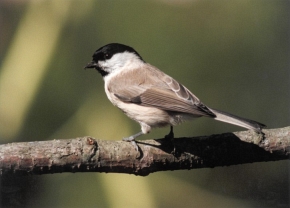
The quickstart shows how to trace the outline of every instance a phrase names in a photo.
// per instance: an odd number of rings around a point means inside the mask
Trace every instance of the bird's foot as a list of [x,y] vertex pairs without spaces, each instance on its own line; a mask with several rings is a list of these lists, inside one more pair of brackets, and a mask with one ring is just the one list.
[[136,151],[138,151],[138,145],[137,145],[134,137],[133,136],[129,136],[131,137],[124,138],[121,140],[128,142],[130,142],[133,146]]
[[140,132],[136,134],[128,137],[127,138],[123,138],[122,140],[127,142],[131,142],[131,143],[136,151],[138,151],[138,146],[135,140],[135,138],[143,134],[144,133]]
[[129,142],[134,141],[135,141],[135,138],[133,136],[129,136],[129,137],[124,138],[121,140]]

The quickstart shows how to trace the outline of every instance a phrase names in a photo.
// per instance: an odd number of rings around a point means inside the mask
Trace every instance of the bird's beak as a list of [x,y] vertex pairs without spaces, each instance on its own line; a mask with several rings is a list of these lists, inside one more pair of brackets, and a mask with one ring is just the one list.
[[91,68],[97,68],[98,66],[96,62],[94,61],[92,61],[88,63],[84,68],[84,69]]

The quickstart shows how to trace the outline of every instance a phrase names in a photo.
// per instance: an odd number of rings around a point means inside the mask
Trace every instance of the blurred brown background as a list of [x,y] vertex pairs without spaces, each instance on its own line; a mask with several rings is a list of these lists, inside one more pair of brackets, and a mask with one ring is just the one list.
[[[147,1],[63,0],[0,0],[0,143],[68,138],[89,135],[100,139],[117,140],[139,131],[139,125],[129,119],[116,108],[112,106],[106,97],[101,76],[94,70],[82,70],[86,63],[90,61],[94,51],[107,43],[118,42],[134,47],[146,61],[156,66],[182,83],[201,99],[208,106],[229,112],[267,124],[268,128],[277,128],[289,125],[290,117],[290,97],[289,0],[233,0],[208,1],[194,0]],[[23,177],[21,186],[22,193],[17,196],[24,207],[289,207],[289,161],[258,163],[218,168],[154,173],[144,178],[131,175],[95,173],[61,174]],[[204,135],[243,130],[241,128],[203,118],[175,127],[175,137]],[[139,139],[162,138],[170,129],[157,129]]]

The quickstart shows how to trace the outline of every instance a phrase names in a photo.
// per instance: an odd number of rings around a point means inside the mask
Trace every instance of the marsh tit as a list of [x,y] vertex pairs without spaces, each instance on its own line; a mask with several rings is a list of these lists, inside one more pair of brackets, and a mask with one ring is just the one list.
[[120,109],[130,118],[141,124],[141,132],[140,132],[122,140],[131,141],[135,148],[138,148],[134,139],[143,134],[149,133],[152,128],[170,126],[171,130],[168,136],[173,137],[173,126],[181,123],[192,118],[207,117],[217,120],[260,132],[265,125],[258,122],[243,118],[218,110],[210,108],[204,104],[191,92],[184,86],[168,75],[143,60],[141,56],[131,47],[117,43],[112,43],[99,48],[93,55],[93,60],[84,67],[87,68],[94,68],[102,75],[104,82],[106,95],[111,102]]

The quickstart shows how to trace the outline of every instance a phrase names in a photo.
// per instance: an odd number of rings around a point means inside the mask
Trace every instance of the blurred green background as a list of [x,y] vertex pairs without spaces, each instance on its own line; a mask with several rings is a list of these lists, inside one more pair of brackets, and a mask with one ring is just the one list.
[[[229,112],[264,123],[270,128],[289,126],[290,116],[290,69],[289,0],[233,0],[208,1],[196,0],[125,1],[65,0],[0,0],[0,143],[70,138],[88,135],[101,139],[118,140],[139,131],[139,125],[129,119],[110,103],[106,97],[101,76],[94,70],[83,70],[95,50],[104,45],[113,42],[123,43],[133,47],[140,53],[144,60],[156,66],[182,83],[201,99],[208,106]],[[26,207],[289,207],[289,161],[258,163],[217,168],[155,173],[143,178],[131,175],[95,173],[60,174],[23,177],[19,198],[22,205]],[[204,135],[243,130],[241,128],[204,118],[175,127],[175,137]],[[157,129],[139,139],[162,138],[170,129]]]

